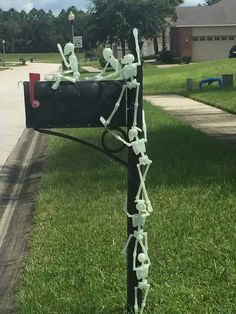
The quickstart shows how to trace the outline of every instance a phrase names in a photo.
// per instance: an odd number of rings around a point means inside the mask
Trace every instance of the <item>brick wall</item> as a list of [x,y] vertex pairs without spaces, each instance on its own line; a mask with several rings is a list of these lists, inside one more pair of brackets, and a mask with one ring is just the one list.
[[170,46],[171,53],[175,56],[181,57],[186,56],[192,56],[192,28],[188,27],[179,28],[175,27],[173,27],[172,29],[171,27],[170,38]]

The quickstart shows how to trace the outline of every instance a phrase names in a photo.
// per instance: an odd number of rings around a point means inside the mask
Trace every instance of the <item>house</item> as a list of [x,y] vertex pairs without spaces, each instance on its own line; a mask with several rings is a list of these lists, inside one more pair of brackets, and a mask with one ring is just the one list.
[[170,47],[171,53],[175,56],[181,57],[190,56],[193,61],[197,61],[218,59],[227,58],[231,47],[236,44],[236,0],[222,0],[214,5],[208,6],[186,7],[176,7],[176,22],[170,25]]

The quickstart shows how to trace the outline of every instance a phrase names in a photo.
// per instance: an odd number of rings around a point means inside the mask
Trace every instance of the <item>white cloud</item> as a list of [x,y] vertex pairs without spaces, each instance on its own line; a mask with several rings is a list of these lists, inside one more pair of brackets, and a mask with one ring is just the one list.
[[11,8],[13,8],[19,11],[24,10],[28,12],[33,8],[48,10],[50,9],[54,12],[56,11],[58,12],[62,9],[68,8],[70,6],[77,6],[77,7],[82,9],[86,9],[89,4],[89,0],[79,0],[81,1],[75,0],[0,0],[0,8],[4,10],[8,10]]
[[9,1],[4,0],[0,0],[0,8],[4,10],[9,10],[10,8],[14,8],[14,9],[19,11],[24,10],[27,12],[29,12],[34,6],[34,1],[32,0],[23,0],[25,1],[19,0],[7,0]]
[[23,5],[23,10],[27,12],[28,13],[34,6],[32,2],[31,1],[27,2],[27,3]]

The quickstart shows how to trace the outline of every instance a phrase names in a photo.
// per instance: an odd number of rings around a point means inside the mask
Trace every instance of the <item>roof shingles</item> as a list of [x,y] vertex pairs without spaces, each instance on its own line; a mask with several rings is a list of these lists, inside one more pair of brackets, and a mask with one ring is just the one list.
[[236,25],[236,0],[222,0],[215,4],[210,6],[184,7],[178,7],[176,11],[177,15],[177,21],[170,26],[175,27],[180,27],[203,26],[227,26],[225,25],[231,26]]

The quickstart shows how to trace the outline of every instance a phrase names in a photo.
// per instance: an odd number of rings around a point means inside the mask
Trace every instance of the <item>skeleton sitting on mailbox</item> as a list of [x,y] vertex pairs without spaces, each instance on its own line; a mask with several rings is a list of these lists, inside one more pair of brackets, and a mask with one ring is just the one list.
[[[64,53],[60,44],[57,44],[57,46],[62,58],[64,67],[67,69],[65,71],[62,65],[61,67],[60,67],[57,73],[50,75],[48,75],[44,78],[49,81],[54,81],[56,82],[52,85],[52,89],[56,90],[59,86],[61,81],[69,81],[73,83],[80,80],[80,76],[78,62],[77,58],[74,52],[75,46],[70,42],[66,44],[64,48]],[[68,62],[67,60],[66,58],[68,58]]]
[[[137,123],[138,99],[139,94],[140,84],[136,79],[137,73],[137,66],[141,65],[139,45],[138,44],[138,32],[136,28],[133,31],[133,32],[138,60],[137,64],[133,61],[135,60],[134,55],[130,54],[125,55],[121,62],[124,67],[122,68],[117,62],[118,60],[113,56],[111,52],[106,54],[106,48],[104,49],[105,53],[105,61],[107,58],[107,63],[102,73],[106,70],[107,65],[110,64],[115,71],[115,75],[119,75],[119,79],[124,80],[124,84],[120,95],[109,117],[106,119],[103,117],[100,118],[100,120],[105,127],[109,125],[120,105],[121,100],[125,91],[128,89],[136,89],[136,94],[135,99],[134,110],[133,125],[136,127]],[[107,79],[111,77],[111,75],[103,76],[99,75],[101,76],[97,76],[97,79]]]

